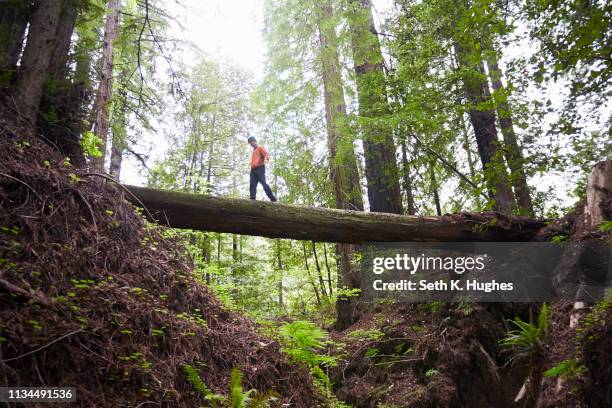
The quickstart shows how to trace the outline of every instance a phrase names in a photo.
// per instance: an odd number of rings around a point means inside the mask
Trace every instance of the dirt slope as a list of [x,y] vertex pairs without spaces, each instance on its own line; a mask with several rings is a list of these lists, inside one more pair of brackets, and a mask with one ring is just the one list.
[[95,176],[90,176],[76,170],[54,150],[37,139],[29,139],[8,124],[4,115],[0,127],[0,292],[0,384],[27,386],[77,386],[79,406],[134,407],[149,402],[164,406],[196,407],[207,403],[187,380],[181,366],[187,364],[197,368],[206,385],[215,392],[227,394],[231,368],[239,368],[244,375],[243,388],[275,393],[280,402],[297,407],[315,407],[321,402],[306,370],[290,365],[275,342],[259,335],[253,322],[224,308],[207,289],[196,281],[184,248],[164,228],[149,226],[122,197],[124,193]]

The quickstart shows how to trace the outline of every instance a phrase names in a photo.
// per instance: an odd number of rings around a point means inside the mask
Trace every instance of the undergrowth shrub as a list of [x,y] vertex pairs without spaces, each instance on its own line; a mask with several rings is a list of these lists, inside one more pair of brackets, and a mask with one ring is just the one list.
[[519,316],[509,321],[517,328],[509,331],[505,337],[500,340],[500,344],[504,347],[513,349],[516,351],[511,360],[522,358],[532,358],[542,353],[543,349],[543,343],[548,333],[549,327],[548,308],[546,304],[543,304],[536,323],[527,322],[523,321]]
[[331,383],[328,376],[324,370],[330,367],[335,366],[337,362],[335,357],[320,353],[329,342],[327,333],[311,322],[299,320],[294,322],[285,324],[280,328],[281,338],[285,345],[283,349],[294,363],[303,363],[309,368],[313,376],[323,384],[327,389],[331,389]]
[[270,402],[275,398],[272,392],[262,393],[258,393],[256,389],[244,390],[242,385],[243,379],[243,375],[241,371],[235,368],[231,370],[229,389],[229,394],[227,397],[223,395],[214,393],[203,381],[200,376],[198,369],[190,365],[183,365],[182,367],[186,374],[187,379],[191,384],[210,404],[214,408],[220,407],[235,408],[270,408]]

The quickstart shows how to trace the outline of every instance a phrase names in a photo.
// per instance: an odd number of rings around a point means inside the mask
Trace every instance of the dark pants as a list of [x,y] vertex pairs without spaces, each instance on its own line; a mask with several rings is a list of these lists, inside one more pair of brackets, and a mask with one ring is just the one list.
[[265,166],[261,166],[251,170],[250,175],[250,199],[256,199],[257,184],[261,183],[263,187],[266,194],[271,201],[276,201],[276,198],[273,193],[270,187],[266,182],[265,171]]

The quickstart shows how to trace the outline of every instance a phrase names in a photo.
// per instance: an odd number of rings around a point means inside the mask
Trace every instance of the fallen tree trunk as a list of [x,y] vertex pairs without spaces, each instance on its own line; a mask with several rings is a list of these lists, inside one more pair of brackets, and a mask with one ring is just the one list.
[[544,221],[520,217],[509,217],[494,213],[467,213],[437,217],[424,217],[310,207],[233,198],[217,197],[131,186],[124,186],[134,195],[126,194],[126,198],[138,207],[144,205],[155,221],[170,227],[261,236],[273,238],[283,238],[329,242],[358,243],[369,241],[395,242],[414,241],[529,241],[544,225]]

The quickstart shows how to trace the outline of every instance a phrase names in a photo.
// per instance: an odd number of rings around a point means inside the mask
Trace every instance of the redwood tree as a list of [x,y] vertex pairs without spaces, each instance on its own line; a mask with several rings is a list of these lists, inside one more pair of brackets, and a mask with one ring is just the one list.
[[[334,186],[336,208],[364,211],[362,195],[359,179],[359,174],[352,139],[348,134],[345,122],[347,113],[338,50],[338,40],[335,31],[336,27],[333,17],[333,9],[331,3],[325,0],[318,10],[317,26],[319,37],[319,53],[323,81],[326,124],[331,176]],[[354,253],[353,247],[348,244],[337,244],[336,249],[339,260],[339,286],[352,289],[360,287],[359,277],[353,263]],[[336,329],[343,330],[354,322],[354,313],[355,303],[352,297],[340,296],[336,302],[337,316]]]
[[512,212],[513,204],[512,192],[508,184],[508,179],[500,143],[498,139],[497,132],[495,112],[486,106],[491,99],[480,53],[474,50],[470,42],[460,38],[455,41],[454,47],[458,63],[462,76],[470,121],[473,127],[480,157],[487,182],[489,196],[494,202],[495,210],[508,214]]
[[82,130],[84,103],[82,95],[83,91],[81,84],[77,78],[77,74],[80,74],[78,61],[76,74],[72,74],[69,69],[69,64],[72,62],[69,57],[72,41],[72,37],[77,19],[78,9],[76,0],[64,0],[59,22],[56,29],[56,44],[49,64],[47,78],[40,107],[41,114],[38,119],[38,124],[45,136],[49,140],[78,167],[82,167],[86,164],[80,142],[80,134]]
[[33,126],[35,125],[44,86],[48,76],[48,71],[54,51],[58,45],[58,39],[56,33],[59,24],[64,2],[60,0],[37,1],[31,16],[26,45],[24,50],[19,69],[15,93],[19,102],[23,115]]
[[365,160],[365,171],[370,211],[403,214],[395,145],[391,127],[377,123],[385,116],[391,114],[388,102],[382,54],[379,41],[373,19],[370,0],[351,0],[348,22],[351,34],[351,43],[358,96],[359,110],[359,116],[364,119],[365,125],[361,127]]

